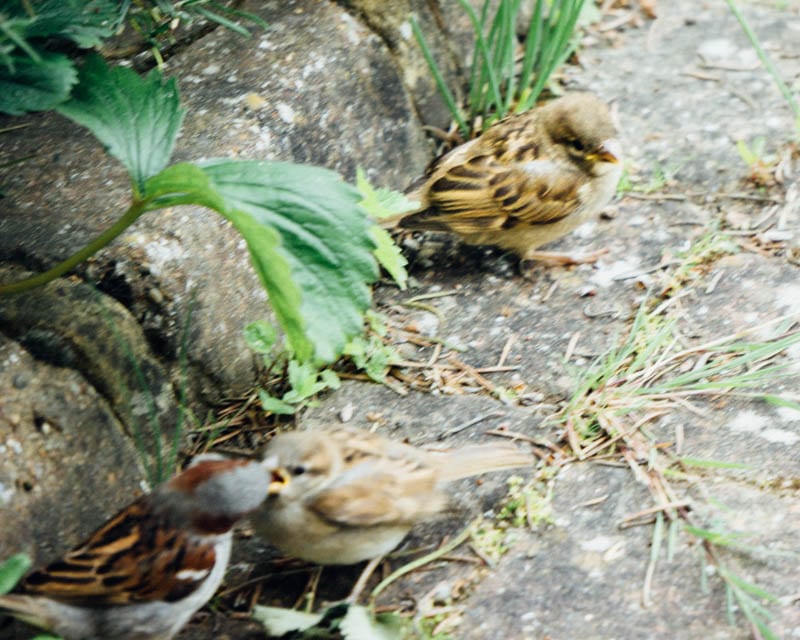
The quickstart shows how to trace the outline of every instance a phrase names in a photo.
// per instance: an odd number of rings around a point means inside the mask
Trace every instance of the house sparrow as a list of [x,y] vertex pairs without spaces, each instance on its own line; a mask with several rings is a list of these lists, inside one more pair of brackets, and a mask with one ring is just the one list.
[[580,261],[565,255],[536,252],[537,248],[568,233],[600,211],[613,196],[622,172],[622,152],[608,106],[593,94],[571,93],[524,113],[509,116],[493,125],[480,136],[457,147],[433,162],[420,184],[409,192],[408,197],[421,203],[418,210],[380,221],[383,225],[422,230],[447,231],[458,234],[467,244],[494,245],[515,252],[523,261],[542,258],[569,263]]
[[448,451],[425,450],[365,431],[344,427],[336,429],[279,434],[267,445],[263,464],[272,470],[273,479],[265,505],[251,516],[256,533],[289,555],[320,564],[350,564],[381,557],[398,545],[415,523],[442,510],[448,502],[441,486],[450,481],[482,473],[532,465],[533,458],[510,443],[475,444]]
[[223,579],[231,551],[233,526],[242,517],[262,504],[268,490],[271,476],[262,464],[254,461],[227,459],[214,455],[204,455],[196,458],[192,465],[153,492],[133,502],[59,560],[29,574],[22,582],[16,593],[0,596],[0,611],[57,634],[68,640],[167,640],[173,637],[197,610],[210,599]]

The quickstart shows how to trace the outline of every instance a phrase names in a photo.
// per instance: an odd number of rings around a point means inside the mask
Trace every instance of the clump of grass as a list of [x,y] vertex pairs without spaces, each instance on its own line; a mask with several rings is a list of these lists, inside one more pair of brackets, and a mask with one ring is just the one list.
[[521,0],[501,0],[490,17],[490,0],[485,1],[479,15],[467,0],[457,0],[472,22],[475,40],[474,54],[470,67],[470,76],[465,115],[459,108],[451,90],[446,84],[415,18],[411,18],[412,29],[436,82],[437,86],[462,134],[466,137],[470,132],[470,124],[480,119],[484,128],[513,111],[522,112],[533,106],[553,73],[571,54],[577,45],[575,30],[585,0],[536,0],[526,34],[522,58],[518,56],[517,24],[522,6]]
[[[575,392],[558,417],[566,426],[569,443],[573,451],[582,460],[602,449],[610,447],[636,433],[641,426],[674,409],[685,405],[687,399],[704,396],[735,395],[751,398],[759,395],[748,390],[774,383],[777,379],[798,376],[788,363],[775,361],[781,353],[800,342],[800,329],[792,328],[797,318],[787,316],[692,347],[681,348],[676,320],[651,313],[649,301],[641,305],[631,328],[622,343],[597,359],[581,376]],[[777,327],[776,337],[763,341],[743,341],[747,335],[766,330],[772,326]],[[629,429],[623,426],[622,416],[640,416]]]
[[715,224],[687,249],[676,254],[677,264],[666,276],[659,296],[663,298],[676,295],[686,287],[696,282],[709,271],[715,260],[723,256],[737,253],[739,248],[734,239],[724,233],[720,233],[716,224]]
[[[769,629],[769,613],[760,601],[773,601],[774,596],[738,576],[721,561],[720,548],[732,546],[736,537],[706,530],[695,522],[689,508],[689,500],[671,485],[670,477],[683,477],[683,472],[698,461],[673,456],[648,433],[647,426],[662,416],[680,409],[698,412],[689,400],[705,397],[734,396],[780,404],[793,402],[765,392],[779,380],[797,378],[800,374],[779,357],[788,349],[800,343],[796,314],[780,318],[694,346],[682,347],[676,318],[664,316],[646,299],[641,305],[630,329],[620,344],[598,358],[580,377],[576,390],[557,418],[565,427],[566,438],[575,456],[582,460],[601,455],[620,456],[640,482],[649,488],[656,505],[627,519],[623,526],[653,523],[651,555],[644,581],[643,602],[648,605],[657,561],[665,544],[669,558],[673,553],[678,533],[682,531],[700,541],[705,561],[711,564],[726,586],[729,614],[733,617],[737,607],[760,638],[777,638]],[[766,339],[749,339],[768,331],[773,335]]]

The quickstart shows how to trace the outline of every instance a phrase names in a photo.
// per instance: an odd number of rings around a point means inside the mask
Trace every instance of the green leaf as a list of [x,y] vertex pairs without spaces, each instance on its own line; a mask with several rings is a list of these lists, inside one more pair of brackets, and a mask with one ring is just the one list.
[[407,260],[403,255],[400,248],[393,240],[390,234],[384,229],[377,225],[370,228],[370,234],[376,245],[374,252],[375,257],[379,263],[389,274],[401,290],[407,289],[408,274],[406,268]]
[[[227,214],[248,243],[258,272],[268,289],[271,302],[297,359],[303,361],[313,357],[316,363],[327,363],[336,360],[349,338],[363,332],[363,314],[372,301],[368,284],[377,278],[377,266],[372,252],[376,246],[369,233],[369,223],[363,210],[358,204],[358,193],[335,173],[321,168],[277,162],[233,161],[220,160],[204,164],[203,168],[235,214]],[[299,314],[294,300],[275,298],[272,290],[286,280],[270,276],[276,254],[287,264],[300,295]],[[280,246],[262,257],[250,237],[260,229],[274,229],[280,239]],[[272,285],[266,285],[266,277],[271,277]],[[287,317],[293,319],[292,325],[286,322]]]
[[71,61],[65,55],[41,52],[37,61],[27,56],[12,56],[10,63],[13,67],[13,72],[7,66],[0,66],[0,111],[12,115],[18,115],[31,111],[40,111],[50,109],[67,99],[78,75]]
[[340,627],[344,640],[401,640],[403,636],[399,616],[376,619],[366,607],[351,605],[341,622]]
[[[89,48],[101,45],[104,39],[111,37],[116,31],[125,15],[125,4],[114,0],[43,0],[33,3],[34,16],[25,32],[26,38],[45,38],[60,37],[70,40],[82,48]],[[21,17],[28,15],[22,7],[24,3],[18,2],[18,12],[11,12]]]
[[0,594],[8,593],[19,581],[25,574],[31,566],[31,560],[26,554],[17,554],[12,556],[0,565]]
[[753,165],[757,162],[758,158],[752,150],[744,139],[737,140],[736,147],[738,152],[743,161],[749,166]]
[[[362,199],[360,203],[371,217],[378,219],[392,216],[417,208],[418,204],[410,200],[402,193],[388,189],[377,189],[372,187],[367,180],[364,170],[359,166],[356,176],[356,187],[361,195]],[[406,289],[408,276],[405,268],[407,261],[387,231],[376,225],[370,228],[371,236],[376,245],[374,254],[379,263],[391,276],[402,290]]]
[[229,208],[228,204],[202,168],[195,164],[189,163],[179,163],[170,166],[145,182],[142,196],[148,211],[181,205],[198,205],[207,207],[225,215]]
[[249,347],[256,352],[262,354],[269,354],[277,339],[277,334],[275,328],[267,321],[262,320],[249,323],[245,328],[244,333],[245,339]]
[[320,377],[321,381],[327,389],[332,389],[334,390],[340,388],[341,384],[341,381],[339,377],[333,370],[329,369],[323,369],[320,373]]
[[400,214],[418,208],[418,203],[409,199],[402,193],[394,190],[382,188],[374,188],[368,181],[362,168],[358,166],[356,176],[356,187],[361,195],[361,205],[371,217],[378,219]]
[[269,395],[265,390],[260,389],[258,393],[260,402],[265,411],[280,415],[291,415],[295,413],[298,408],[282,400]]
[[322,384],[318,382],[318,370],[312,363],[308,362],[302,363],[296,360],[291,360],[288,365],[288,379],[291,390],[284,395],[284,399],[288,402],[299,402],[313,395],[322,389]]
[[[149,210],[184,204],[198,204],[216,210],[231,221],[246,241],[255,270],[268,294],[272,308],[295,353],[302,357],[307,357],[312,353],[313,343],[306,335],[306,325],[302,313],[300,292],[293,278],[285,252],[281,250],[279,234],[268,224],[263,224],[248,213],[230,208],[229,203],[218,189],[204,169],[189,163],[182,163],[169,167],[146,182],[144,188]],[[234,168],[240,163],[232,162]]]
[[61,114],[86,127],[107,147],[108,152],[125,165],[138,192],[143,194],[145,181],[159,173],[168,163],[186,110],[180,108],[177,85],[174,79],[164,82],[160,72],[156,68],[143,79],[130,69],[118,66],[110,69],[99,55],[91,55],[79,71],[79,82],[70,100],[56,108]]
[[263,625],[267,633],[273,636],[282,636],[293,631],[304,630],[312,627],[322,620],[323,614],[316,614],[306,613],[289,609],[256,605],[253,609],[252,617]]

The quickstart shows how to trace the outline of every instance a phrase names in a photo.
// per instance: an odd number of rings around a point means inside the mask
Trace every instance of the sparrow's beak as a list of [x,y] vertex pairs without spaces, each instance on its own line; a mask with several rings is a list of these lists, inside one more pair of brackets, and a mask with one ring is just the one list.
[[271,480],[268,487],[267,495],[272,496],[280,494],[289,483],[290,479],[290,476],[288,472],[282,468],[271,469]]
[[593,161],[606,162],[616,164],[620,163],[623,156],[621,143],[616,139],[608,139],[601,144],[595,151],[587,155],[587,158]]
[[271,496],[279,494],[289,483],[290,475],[287,471],[280,466],[277,456],[273,455],[265,458],[261,463],[270,475],[270,480],[267,495]]

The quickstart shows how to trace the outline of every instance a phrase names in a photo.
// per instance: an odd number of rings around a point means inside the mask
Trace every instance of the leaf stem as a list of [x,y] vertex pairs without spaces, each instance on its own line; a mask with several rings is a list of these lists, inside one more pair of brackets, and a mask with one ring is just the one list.
[[47,271],[16,282],[5,284],[0,284],[0,296],[22,293],[46,284],[53,280],[66,274],[79,264],[107,245],[138,219],[147,209],[147,200],[140,200],[136,199],[122,217],[98,237],[68,258]]

